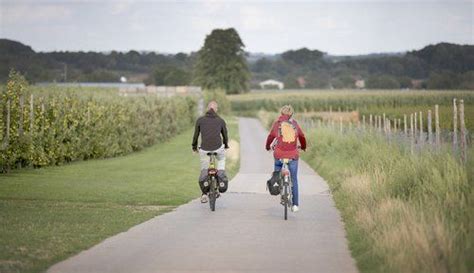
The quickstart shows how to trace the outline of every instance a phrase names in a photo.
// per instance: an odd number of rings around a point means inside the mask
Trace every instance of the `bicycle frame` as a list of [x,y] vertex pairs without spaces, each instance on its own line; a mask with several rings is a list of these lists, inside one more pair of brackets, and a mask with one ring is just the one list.
[[283,165],[281,169],[281,175],[283,179],[281,186],[281,203],[284,207],[284,219],[287,220],[287,212],[288,208],[292,206],[292,184],[291,175],[288,164],[292,160],[290,159],[282,159],[280,160],[283,164]]

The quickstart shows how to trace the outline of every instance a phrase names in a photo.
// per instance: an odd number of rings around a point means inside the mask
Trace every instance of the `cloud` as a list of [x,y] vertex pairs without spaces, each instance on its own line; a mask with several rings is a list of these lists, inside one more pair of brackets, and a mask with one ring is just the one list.
[[255,6],[243,6],[240,10],[240,16],[241,24],[244,30],[256,31],[260,31],[276,29],[280,27],[277,23],[276,19],[273,14],[264,11],[260,8]]
[[111,3],[111,12],[113,15],[117,15],[122,14],[130,10],[131,9],[134,2],[133,0],[119,0],[119,1]]
[[6,25],[11,24],[13,25],[25,23],[30,24],[43,23],[60,20],[64,20],[70,17],[73,11],[67,6],[59,4],[29,4],[21,3],[19,4],[2,4],[2,20]]
[[223,14],[232,14],[229,4],[226,2],[214,0],[207,0],[209,1],[199,2],[195,7],[197,11],[187,12],[181,15],[180,19],[185,21],[189,21],[189,24],[193,30],[202,33],[207,33],[211,30],[217,28],[225,28],[232,27],[233,18],[230,16],[223,16]]
[[223,1],[215,0],[206,0],[208,1],[204,1],[200,4],[202,4],[203,11],[208,14],[217,14],[228,6],[228,3]]

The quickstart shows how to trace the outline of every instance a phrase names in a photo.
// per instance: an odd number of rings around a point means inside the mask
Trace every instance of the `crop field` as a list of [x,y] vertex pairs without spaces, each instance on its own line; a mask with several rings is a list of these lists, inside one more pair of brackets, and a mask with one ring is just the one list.
[[52,165],[60,165],[68,162],[98,158],[106,158],[126,154],[165,140],[191,126],[196,114],[196,101],[191,98],[121,97],[117,95],[117,91],[112,89],[47,87],[41,88],[29,86],[20,75],[15,75],[0,92],[0,150],[2,151],[0,159],[0,172],[20,167],[38,167]]
[[452,108],[453,98],[463,99],[465,105],[466,127],[471,130],[474,129],[474,115],[474,91],[405,91],[401,90],[373,91],[341,90],[318,90],[296,91],[258,91],[240,95],[228,96],[231,103],[232,110],[237,113],[243,115],[254,115],[257,111],[262,109],[268,111],[278,111],[281,106],[285,104],[291,104],[297,112],[341,112],[355,111],[359,112],[359,119],[363,116],[387,114],[387,118],[402,118],[404,114],[408,115],[415,112],[433,110],[435,105],[439,105],[440,117],[440,127],[443,129],[448,129],[452,127]]

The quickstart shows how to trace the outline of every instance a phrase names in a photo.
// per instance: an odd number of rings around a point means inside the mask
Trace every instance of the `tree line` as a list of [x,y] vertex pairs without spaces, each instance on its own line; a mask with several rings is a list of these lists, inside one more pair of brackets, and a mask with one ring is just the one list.
[[0,82],[5,82],[11,67],[21,72],[31,82],[53,81],[60,82],[117,82],[123,75],[130,81],[158,85],[199,85],[205,88],[219,88],[231,93],[239,93],[258,87],[259,82],[268,79],[275,79],[283,82],[286,88],[356,88],[356,80],[364,81],[364,88],[373,89],[423,88],[430,89],[474,89],[474,46],[443,43],[428,46],[422,49],[396,54],[376,54],[361,56],[331,56],[321,51],[304,48],[296,50],[291,50],[275,55],[266,55],[255,60],[253,54],[244,51],[245,46],[236,29],[215,29],[206,38],[203,46],[199,51],[189,53],[163,54],[152,52],[140,52],[132,50],[127,52],[36,52],[30,47],[21,43],[5,39],[0,39]]
[[355,80],[364,80],[366,88],[373,89],[424,88],[433,89],[474,89],[474,45],[460,45],[445,43],[435,45],[431,45],[422,49],[400,54],[378,54],[362,56],[356,56],[334,57],[317,50],[310,50],[305,48],[294,51],[290,50],[272,59],[262,58],[256,61],[251,67],[254,84],[262,80],[270,78],[281,79],[287,88],[355,88]]

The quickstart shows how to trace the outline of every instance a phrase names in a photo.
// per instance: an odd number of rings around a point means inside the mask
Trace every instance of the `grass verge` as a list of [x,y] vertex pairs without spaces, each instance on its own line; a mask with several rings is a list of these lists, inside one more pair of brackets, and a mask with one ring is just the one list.
[[472,160],[464,167],[448,152],[411,154],[406,149],[389,143],[379,136],[348,133],[343,135],[329,129],[322,128],[308,133],[310,143],[308,151],[302,157],[329,182],[337,205],[343,216],[351,250],[361,272],[398,272],[403,273],[440,272],[472,272],[474,266],[472,260],[474,256],[473,242],[474,210],[473,178],[470,170],[474,169]]
[[[126,156],[102,160],[94,160],[74,163],[64,166],[16,171],[0,176],[0,272],[40,272],[45,270],[51,265],[92,246],[109,237],[160,214],[199,196],[200,191],[197,182],[199,171],[199,159],[191,150],[192,131],[189,130],[167,142],[156,145]],[[227,118],[230,135],[238,144],[238,125],[235,118]],[[239,170],[238,155],[236,160],[228,160],[228,172],[231,177]]]

